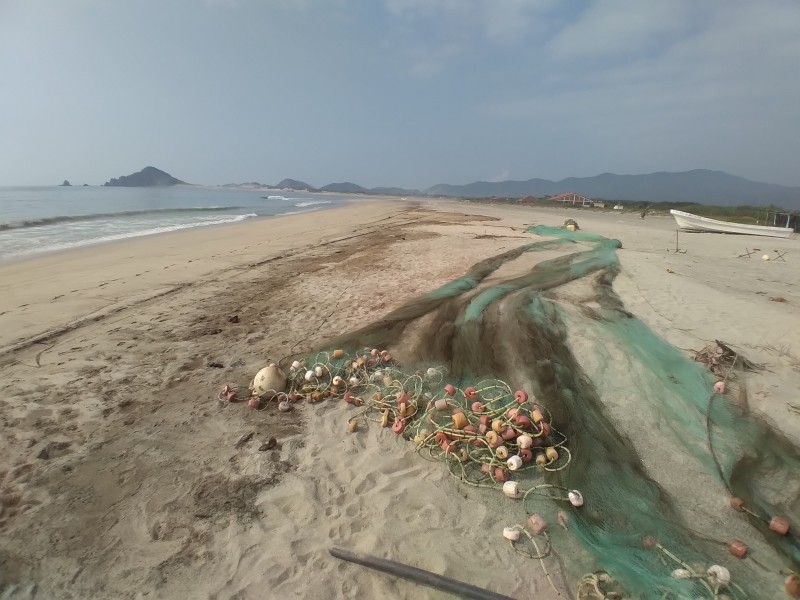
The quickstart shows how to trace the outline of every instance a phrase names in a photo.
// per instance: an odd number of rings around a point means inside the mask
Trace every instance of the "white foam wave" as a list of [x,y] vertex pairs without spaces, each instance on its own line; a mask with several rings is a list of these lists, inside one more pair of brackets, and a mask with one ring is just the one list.
[[313,206],[318,205],[331,204],[331,201],[327,200],[320,200],[316,201],[312,200],[311,201],[299,202],[294,204],[294,206],[299,208]]
[[140,237],[206,226],[237,223],[250,218],[259,217],[255,212],[241,215],[222,216],[216,219],[210,219],[199,222],[183,223],[127,232],[60,243],[23,250],[6,254],[5,257],[22,256],[47,252],[54,252],[103,243],[111,242]]

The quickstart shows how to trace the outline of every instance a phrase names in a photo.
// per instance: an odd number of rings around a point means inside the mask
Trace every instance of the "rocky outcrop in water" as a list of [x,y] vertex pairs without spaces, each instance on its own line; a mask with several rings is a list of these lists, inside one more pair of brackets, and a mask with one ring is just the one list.
[[173,177],[169,174],[154,167],[148,166],[140,171],[127,176],[122,176],[118,178],[113,178],[104,184],[104,186],[111,187],[159,187],[176,185],[186,183]]

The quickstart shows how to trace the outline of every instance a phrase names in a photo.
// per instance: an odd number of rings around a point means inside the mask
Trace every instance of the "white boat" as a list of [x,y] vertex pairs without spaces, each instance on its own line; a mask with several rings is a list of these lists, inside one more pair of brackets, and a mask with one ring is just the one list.
[[675,210],[670,210],[671,214],[675,219],[680,229],[693,232],[709,232],[773,237],[782,238],[789,238],[793,233],[793,229],[785,227],[762,226],[722,221]]

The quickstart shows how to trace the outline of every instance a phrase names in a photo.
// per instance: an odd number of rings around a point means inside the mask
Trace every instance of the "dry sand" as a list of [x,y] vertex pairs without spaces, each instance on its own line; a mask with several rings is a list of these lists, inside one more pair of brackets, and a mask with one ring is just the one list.
[[[582,229],[622,240],[622,272],[614,284],[627,308],[668,341],[688,351],[720,338],[769,368],[746,379],[751,406],[796,441],[800,436],[800,404],[793,395],[800,382],[800,248],[795,240],[692,234],[680,235],[682,253],[675,253],[675,225],[672,218],[455,202],[361,202],[324,212],[158,236],[63,253],[0,266],[0,367],[2,371],[0,501],[0,584],[37,582],[39,598],[443,598],[448,596],[332,559],[327,549],[336,545],[395,559],[519,598],[556,598],[535,562],[514,553],[499,534],[502,527],[524,518],[524,512],[495,492],[475,491],[456,482],[441,464],[424,461],[404,442],[379,427],[346,435],[347,405],[306,405],[289,414],[217,402],[217,390],[227,382],[245,391],[253,373],[266,363],[377,319],[409,299],[457,277],[481,259],[532,240],[527,224],[560,225],[568,216],[577,219]],[[585,370],[599,380],[601,397],[622,430],[631,435],[647,468],[657,473],[675,471],[663,449],[648,444],[650,416],[635,414],[636,396],[650,382],[637,380],[637,369],[597,354],[598,342],[589,332],[569,342]],[[708,487],[691,505],[707,521],[736,530],[724,493],[696,464],[682,467]],[[670,495],[692,494],[687,477],[666,477]],[[759,259],[786,250],[786,261]],[[736,258],[752,247],[760,248],[752,258]],[[258,450],[272,436],[278,447]],[[557,561],[548,563],[561,586]]]

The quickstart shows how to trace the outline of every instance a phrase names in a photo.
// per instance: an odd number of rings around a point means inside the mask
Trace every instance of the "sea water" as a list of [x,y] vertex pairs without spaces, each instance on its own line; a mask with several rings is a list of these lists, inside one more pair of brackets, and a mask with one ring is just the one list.
[[158,188],[88,187],[0,187],[0,260],[20,258],[41,253],[183,229],[239,222],[251,218],[293,214],[335,207],[354,198],[345,195],[321,194],[255,189],[179,185]]

